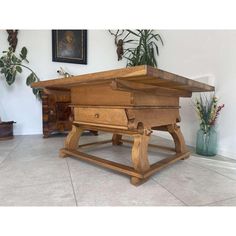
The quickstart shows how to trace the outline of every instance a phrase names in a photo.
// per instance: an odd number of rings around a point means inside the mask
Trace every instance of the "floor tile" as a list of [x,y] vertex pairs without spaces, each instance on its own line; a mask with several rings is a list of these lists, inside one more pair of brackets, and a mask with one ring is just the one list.
[[215,202],[208,205],[210,206],[236,206],[236,197],[234,198],[233,198],[221,201]]
[[13,150],[10,154],[8,159],[13,162],[17,162],[38,161],[53,161],[51,160],[57,161],[62,159],[60,158],[59,157],[59,151],[63,146],[64,141],[65,137],[61,136],[44,139],[43,140],[42,135],[31,135],[29,136],[25,136],[24,140],[18,145],[17,149]]
[[[109,143],[109,144],[100,145],[99,147],[85,148],[79,149],[83,152],[100,157],[104,159],[130,166],[132,166],[131,157],[131,149],[130,145],[114,146]],[[108,170],[110,169],[105,168],[80,160],[80,159],[68,157],[67,160],[70,167],[70,169],[71,173],[76,175],[77,172],[81,173],[81,172],[90,174],[91,172],[96,179],[96,174],[102,174],[106,175],[107,174],[114,175],[114,171]],[[150,147],[149,156],[150,164],[151,164],[168,156],[166,152],[162,152],[162,151],[151,148]]]
[[143,185],[136,187],[130,184],[130,178],[116,173],[99,173],[97,168],[95,172],[91,171],[90,173],[86,172],[72,172],[72,179],[75,190],[78,205],[81,206],[180,206],[184,204],[181,201],[177,199],[165,189],[152,180],[151,179]]
[[[128,177],[116,173],[110,170],[73,158],[67,158],[70,168],[72,179],[76,190],[78,205],[135,205],[182,205],[182,202],[178,200],[164,189],[151,180],[144,185],[137,187],[132,186]],[[86,153],[131,166],[131,149],[130,145],[117,146],[113,146],[110,144],[103,144],[105,145],[81,149]],[[137,193],[142,189],[140,195]],[[152,186],[155,188],[152,193]],[[144,193],[147,196],[144,198]],[[129,197],[131,193],[132,198]]]
[[9,150],[0,150],[0,166],[1,164],[8,156],[10,152]]
[[233,160],[233,162],[212,159],[210,158],[192,157],[191,159],[191,163],[201,166],[214,171],[227,177],[231,179],[236,180],[236,164]]
[[50,147],[44,146],[46,147],[33,146],[27,147],[21,146],[11,152],[8,158],[8,161],[17,162],[41,161],[53,161],[51,160],[57,161],[61,159],[59,156],[59,147],[55,148],[54,149],[53,145]]
[[83,161],[73,157],[69,157],[65,158],[68,163],[71,175],[77,175],[77,173],[83,173],[94,176],[95,179],[96,177],[96,175],[99,174],[103,174],[105,175],[110,174],[114,174],[114,172],[106,168],[101,167],[97,165]]
[[[99,147],[87,148],[82,149],[84,153],[85,152],[91,155],[93,155],[104,158],[105,159],[113,161],[127,165],[132,166],[131,156],[132,148],[131,146],[127,144],[123,144],[122,146],[114,146],[111,144],[104,144]],[[169,156],[171,154],[164,151],[156,149],[157,148],[149,148],[149,150],[148,155],[150,164],[151,164]]]
[[204,159],[210,161],[221,161],[225,162],[236,163],[236,159],[228,158],[230,157],[225,157],[220,155],[212,156],[205,156],[197,154],[195,148],[191,148],[192,150],[192,156],[197,158]]
[[0,188],[7,187],[14,187],[34,185],[38,184],[49,183],[57,181],[61,181],[70,180],[70,177],[67,164],[65,160],[61,159],[62,160],[57,162],[51,161],[53,162],[47,161],[36,161],[14,162],[4,162],[4,165],[0,166]]
[[6,188],[0,189],[0,206],[75,206],[76,204],[70,180],[66,182],[58,182],[47,184],[31,186],[26,187]]
[[203,205],[222,200],[236,196],[236,181],[231,180],[215,172],[199,166],[188,164],[188,160],[184,160],[176,163],[164,169],[153,176],[154,179],[163,186],[176,196],[187,204],[192,206],[197,205]]
[[[164,169],[156,174],[148,181],[143,185],[136,187],[130,184],[130,178],[107,169],[70,157],[63,159],[59,157],[59,150],[64,144],[65,136],[54,136],[44,140],[41,135],[29,135],[27,136],[17,136],[12,140],[0,142],[0,205],[31,206],[75,205],[71,180],[72,179],[78,203],[81,206],[180,206],[185,204],[193,206],[200,205],[224,205],[235,206],[236,196],[236,163],[229,163],[224,159],[217,157],[217,161],[205,158],[199,159],[200,157],[195,155],[187,160],[178,162]],[[104,145],[82,149],[84,152],[117,162],[132,166],[131,157],[131,145],[125,144],[122,146],[113,146],[109,143]],[[80,144],[104,140],[111,139],[111,134],[100,133],[99,136],[95,136],[86,134],[81,137]],[[150,164],[170,155],[165,152],[154,148],[149,148],[149,152]],[[156,144],[169,145],[174,143],[161,138],[153,136],[151,142]]]
[[65,137],[57,136],[59,137],[46,138],[42,138],[42,135],[32,135],[28,136],[25,136],[25,137],[20,144],[20,147],[23,148],[49,148],[57,150],[63,146],[64,141]]
[[0,143],[0,150],[12,150],[18,146],[16,145],[18,145],[24,140],[25,136],[16,136],[12,139],[8,140],[1,140]]

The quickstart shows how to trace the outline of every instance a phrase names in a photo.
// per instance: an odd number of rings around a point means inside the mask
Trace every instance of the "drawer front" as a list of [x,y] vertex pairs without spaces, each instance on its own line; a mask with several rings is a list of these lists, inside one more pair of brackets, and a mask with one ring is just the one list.
[[87,123],[97,125],[106,125],[107,127],[112,126],[118,126],[127,127],[128,123],[127,117],[126,113],[124,109],[108,108],[110,109],[104,108],[74,108],[74,116],[75,122]]

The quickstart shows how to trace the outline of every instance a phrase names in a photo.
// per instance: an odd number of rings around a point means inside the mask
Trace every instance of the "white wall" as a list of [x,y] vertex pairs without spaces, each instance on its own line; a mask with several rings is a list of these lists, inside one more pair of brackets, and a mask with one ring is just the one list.
[[[228,31],[218,30],[214,31],[208,30],[171,30],[167,31],[161,31],[161,34],[165,42],[165,46],[160,50],[159,67],[165,70],[195,79],[202,76],[209,75],[210,79],[215,78],[216,93],[222,103],[226,105],[219,117],[218,123],[219,139],[219,153],[236,159],[236,123],[234,122],[236,115],[236,91],[235,93],[236,83],[236,31]],[[190,99],[181,99],[181,103],[182,107],[181,111],[182,121],[181,126],[188,145],[195,145],[196,133],[198,126],[197,118],[192,107],[192,103]]]
[[[207,82],[213,81],[216,87],[217,94],[220,98],[220,101],[226,105],[220,116],[218,121],[219,125],[220,153],[231,157],[236,158],[236,124],[234,120],[236,116],[235,94],[236,82],[236,31],[184,30],[161,30],[160,32],[165,43],[164,47],[160,47],[159,68],[191,78]],[[31,66],[42,80],[58,77],[56,71],[61,65],[72,74],[80,74],[105,70],[125,67],[126,61],[117,62],[115,48],[113,39],[107,31],[103,30],[88,30],[88,65],[79,65],[73,64],[52,62],[51,49],[51,31],[47,30],[36,30],[32,31],[20,30],[18,40],[18,50],[23,46],[27,47],[29,51],[28,57]],[[3,80],[0,81],[0,114],[4,120],[13,120],[17,121],[15,128],[15,134],[30,134],[41,133],[41,103],[35,99],[30,90],[25,84],[24,76],[22,75],[12,87],[7,86]],[[182,121],[181,125],[187,144],[194,145],[196,138],[196,132],[198,128],[198,121],[191,103],[191,99],[181,99],[181,111]],[[0,31],[0,52],[8,47],[6,31]]]

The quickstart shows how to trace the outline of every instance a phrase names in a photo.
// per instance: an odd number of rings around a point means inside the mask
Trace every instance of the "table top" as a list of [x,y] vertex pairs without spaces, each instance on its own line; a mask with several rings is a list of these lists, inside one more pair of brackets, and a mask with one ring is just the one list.
[[80,75],[67,78],[61,78],[43,81],[32,83],[30,87],[37,88],[49,88],[54,89],[67,88],[77,87],[81,85],[89,85],[94,84],[109,83],[115,81],[120,83],[124,86],[142,89],[143,88],[147,89],[150,88],[167,88],[177,90],[193,92],[207,92],[215,90],[214,86],[192,80],[182,76],[178,75],[162,70],[148,66],[142,65],[143,66],[138,66],[119,69],[87,74]]

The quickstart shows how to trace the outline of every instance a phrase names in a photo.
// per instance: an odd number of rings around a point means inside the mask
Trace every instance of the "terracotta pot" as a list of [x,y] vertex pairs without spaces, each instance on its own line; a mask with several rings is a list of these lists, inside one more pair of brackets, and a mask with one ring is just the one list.
[[16,123],[13,121],[10,121],[6,122],[0,122],[0,141],[3,140],[12,139],[14,137],[13,132],[13,123]]

